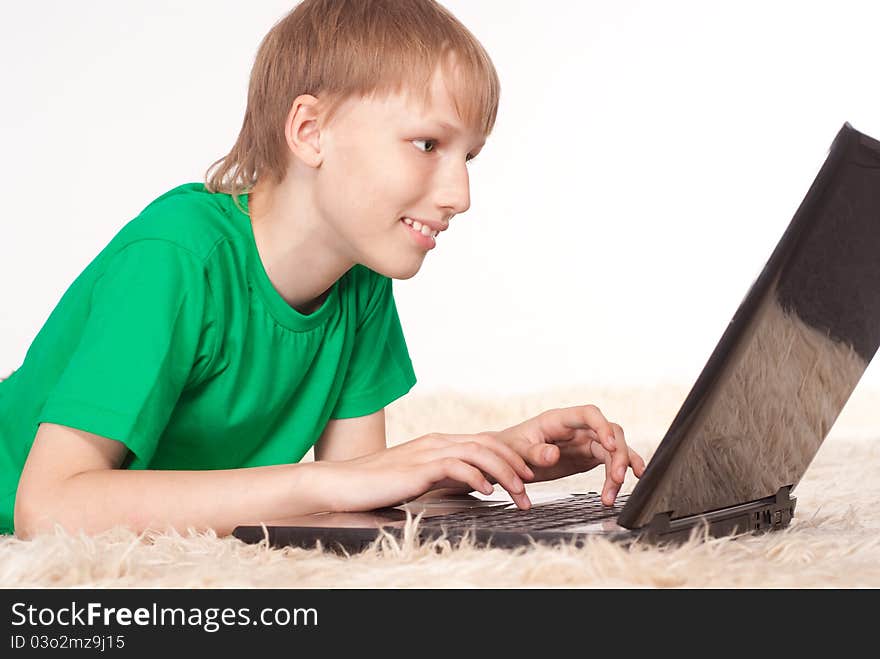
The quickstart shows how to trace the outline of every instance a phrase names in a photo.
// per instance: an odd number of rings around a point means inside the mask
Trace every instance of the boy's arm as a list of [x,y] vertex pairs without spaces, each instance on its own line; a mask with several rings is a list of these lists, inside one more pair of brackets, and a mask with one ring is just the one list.
[[341,419],[331,419],[327,424],[323,432],[314,447],[315,460],[332,461],[340,461],[352,459],[387,448],[386,435],[385,412],[384,408],[374,413],[360,417]]
[[188,471],[118,470],[127,451],[126,446],[115,440],[61,425],[41,423],[20,479],[15,503],[14,522],[17,536],[27,538],[41,531],[51,531],[56,521],[69,531],[81,529],[90,534],[117,525],[124,525],[139,532],[147,528],[162,530],[170,526],[179,530],[212,528],[220,535],[229,535],[236,525],[257,519],[273,519],[331,509],[333,495],[314,474],[314,464],[291,464],[228,470]]
[[[24,539],[53,528],[56,522],[69,532],[83,531],[92,534],[121,524],[134,530],[213,529],[219,535],[228,535],[237,525],[284,519],[320,511],[359,511],[395,505],[440,487],[465,487],[491,493],[490,477],[507,489],[522,508],[530,505],[521,479],[534,477],[521,456],[491,435],[425,435],[395,447],[344,460],[208,471],[132,470],[119,468],[128,449],[118,441],[58,424],[41,423],[23,469],[16,496],[14,519],[16,534]],[[375,428],[384,420],[384,414],[365,422]],[[336,424],[337,429],[359,423]]]

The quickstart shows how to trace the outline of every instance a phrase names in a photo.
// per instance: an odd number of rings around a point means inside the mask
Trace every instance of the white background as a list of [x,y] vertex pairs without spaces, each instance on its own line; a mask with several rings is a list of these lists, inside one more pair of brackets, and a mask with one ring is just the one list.
[[[499,395],[569,385],[691,384],[803,198],[843,123],[880,138],[880,87],[877,74],[880,2],[629,2],[447,0],[446,6],[484,43],[502,79],[502,99],[496,129],[471,170],[472,210],[457,218],[414,279],[394,285],[421,392],[444,388]],[[294,4],[290,1],[70,1],[5,2],[0,74],[0,177],[4,185],[0,240],[0,376],[19,366],[28,346],[69,284],[120,228],[155,197],[180,183],[202,180],[206,167],[229,150],[241,125],[251,64],[261,37]],[[879,383],[878,368],[869,368],[861,387]]]

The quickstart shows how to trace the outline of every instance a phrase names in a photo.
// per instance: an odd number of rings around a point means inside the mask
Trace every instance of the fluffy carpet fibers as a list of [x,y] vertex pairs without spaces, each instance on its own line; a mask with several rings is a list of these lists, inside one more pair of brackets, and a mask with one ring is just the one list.
[[[93,537],[55,532],[26,541],[0,536],[0,587],[21,587],[402,588],[532,588],[536,587],[673,588],[874,588],[880,586],[880,480],[873,478],[880,462],[880,444],[874,438],[878,392],[856,391],[794,493],[798,500],[794,522],[787,530],[755,537],[715,539],[697,538],[681,546],[661,548],[642,545],[623,547],[598,538],[579,548],[534,546],[513,550],[476,548],[467,544],[380,541],[364,553],[348,556],[312,549],[275,549],[209,533],[138,535],[120,527]],[[549,408],[593,402],[625,429],[628,441],[647,458],[652,454],[688,391],[675,385],[636,390],[568,389],[501,399],[481,399],[452,393],[408,396],[388,408],[388,433],[392,444],[430,432],[463,433],[506,427]],[[529,492],[574,488],[600,489],[604,478],[603,468],[551,483],[529,485]],[[622,491],[631,491],[635,481],[630,473]]]

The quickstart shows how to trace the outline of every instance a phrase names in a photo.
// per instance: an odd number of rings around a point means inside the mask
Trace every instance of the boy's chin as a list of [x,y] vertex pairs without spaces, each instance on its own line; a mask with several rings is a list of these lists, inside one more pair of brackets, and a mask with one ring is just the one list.
[[424,257],[406,260],[402,260],[395,262],[389,259],[379,259],[373,264],[363,264],[379,274],[397,280],[406,280],[415,276],[421,268],[424,261]]

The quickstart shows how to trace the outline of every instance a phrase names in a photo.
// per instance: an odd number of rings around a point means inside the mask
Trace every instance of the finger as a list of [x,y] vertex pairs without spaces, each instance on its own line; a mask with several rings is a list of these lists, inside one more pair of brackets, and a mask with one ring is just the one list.
[[553,444],[538,444],[530,447],[530,454],[534,464],[539,464],[546,467],[554,465],[559,459],[561,455],[560,448]]
[[646,468],[645,460],[635,450],[630,447],[628,449],[630,456],[630,463],[636,477],[641,478]]
[[589,449],[594,459],[598,460],[605,465],[605,481],[602,489],[601,498],[603,505],[612,506],[620,489],[620,484],[615,481],[612,477],[612,469],[614,453],[608,451],[597,440],[589,443]]
[[606,463],[605,461],[606,477],[601,497],[604,505],[609,506],[613,505],[620,488],[620,484],[613,478],[613,467],[614,465],[613,454],[606,451]]
[[546,411],[539,418],[539,427],[547,438],[564,437],[571,435],[571,430],[593,430],[598,434],[599,440],[608,451],[616,451],[615,433],[612,425],[595,405],[585,405]]
[[429,471],[429,476],[435,485],[448,479],[465,484],[475,490],[487,495],[491,494],[494,490],[493,486],[488,481],[480,470],[473,466],[455,458],[446,458],[427,463],[426,467]]
[[484,444],[490,449],[501,455],[514,469],[522,479],[529,480],[533,480],[535,476],[532,470],[525,461],[525,457],[516,450],[504,442],[489,434],[479,434],[475,435],[469,435],[453,436],[449,439],[460,443],[474,441]]
[[495,479],[497,483],[510,493],[512,498],[518,505],[524,501],[528,501],[523,481],[510,464],[499,455],[479,442],[472,441],[450,443],[447,447],[433,453],[430,459],[456,458],[474,466]]
[[[635,476],[641,478],[646,468],[646,463],[640,454],[631,447],[627,446],[627,451],[630,457],[628,465],[632,470]],[[590,451],[593,457],[598,460],[604,462],[608,453],[595,437],[594,441],[589,444]]]
[[623,429],[617,423],[611,423],[612,428],[615,433],[615,440],[617,448],[612,457],[612,470],[611,475],[618,484],[622,484],[624,482],[626,471],[630,464],[630,454],[627,446]]
[[598,460],[601,463],[606,463],[611,457],[611,453],[604,448],[598,440],[594,440],[589,443],[589,450],[594,459]]
[[[560,451],[557,445],[546,443],[546,436],[536,434],[531,439],[524,436],[516,436],[508,439],[509,445],[514,451],[524,459],[527,465],[533,465],[545,467],[550,466],[556,463],[560,456]],[[532,480],[533,476],[527,479]]]

